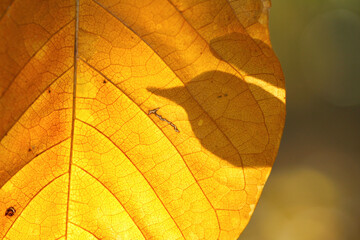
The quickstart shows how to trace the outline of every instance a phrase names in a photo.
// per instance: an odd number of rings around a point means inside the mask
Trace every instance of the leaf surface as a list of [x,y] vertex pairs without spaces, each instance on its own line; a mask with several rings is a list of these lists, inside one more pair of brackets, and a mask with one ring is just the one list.
[[[35,0],[7,0],[0,3],[0,210],[4,213],[0,218],[0,238],[8,239],[236,239],[248,223],[269,174],[279,146],[285,115],[285,99],[284,80],[280,65],[270,45],[267,25],[269,2],[262,0],[154,0],[150,1],[102,0]],[[13,208],[13,216],[6,214]]]

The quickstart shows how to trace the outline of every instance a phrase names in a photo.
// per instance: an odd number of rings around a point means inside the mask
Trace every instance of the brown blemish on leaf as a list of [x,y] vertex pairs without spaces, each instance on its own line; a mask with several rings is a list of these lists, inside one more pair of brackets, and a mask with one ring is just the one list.
[[6,209],[5,214],[5,216],[10,216],[10,217],[14,215],[16,212],[15,208],[13,207],[8,207],[10,208]]

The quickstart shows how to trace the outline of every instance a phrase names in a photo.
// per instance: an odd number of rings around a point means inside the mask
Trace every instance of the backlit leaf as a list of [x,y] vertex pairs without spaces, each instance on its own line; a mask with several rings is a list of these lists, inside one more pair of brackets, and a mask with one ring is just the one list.
[[270,171],[278,149],[285,118],[285,98],[284,81],[280,65],[271,48],[267,25],[269,2],[264,0],[77,0],[5,0],[0,3],[0,211],[0,238],[8,239],[236,239],[248,223]]

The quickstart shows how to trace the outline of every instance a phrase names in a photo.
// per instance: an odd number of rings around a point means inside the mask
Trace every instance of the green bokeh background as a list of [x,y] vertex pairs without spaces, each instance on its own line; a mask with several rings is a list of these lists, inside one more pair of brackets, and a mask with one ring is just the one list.
[[244,240],[353,240],[360,239],[360,0],[272,0],[272,7],[270,13],[270,29],[272,45],[282,65],[286,80],[287,94],[287,113],[286,124],[278,156],[259,203],[249,224],[239,239]]

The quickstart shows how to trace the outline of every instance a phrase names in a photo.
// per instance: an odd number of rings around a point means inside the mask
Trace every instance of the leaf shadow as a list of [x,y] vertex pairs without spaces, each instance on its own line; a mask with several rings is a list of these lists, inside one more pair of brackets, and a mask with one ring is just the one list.
[[[183,108],[186,112],[193,132],[203,147],[215,155],[233,165],[239,167],[272,166],[274,159],[265,159],[259,155],[263,152],[266,145],[259,139],[259,146],[248,145],[255,150],[253,151],[249,150],[251,157],[244,160],[241,155],[243,152],[247,152],[247,141],[244,141],[244,147],[236,145],[236,140],[238,136],[231,136],[228,125],[238,128],[247,134],[247,130],[254,133],[254,126],[260,126],[259,123],[251,123],[252,119],[258,119],[262,111],[253,94],[258,93],[262,95],[265,99],[274,99],[278,108],[284,108],[286,105],[270,92],[254,84],[247,82],[233,74],[217,70],[201,73],[183,86],[164,89],[148,87],[148,91],[156,95],[170,100]],[[211,51],[214,56],[231,64],[238,69],[251,75],[253,66],[242,63],[239,59],[230,57],[229,52],[238,52],[243,49],[234,49],[234,41],[239,38],[243,41],[249,41],[238,34],[231,34],[220,38],[214,39],[210,44]],[[231,101],[237,103],[239,107],[239,112],[233,114],[234,119],[222,120]],[[253,143],[255,138],[264,138],[269,143],[269,136],[260,136],[256,133],[258,135],[248,136]],[[264,81],[272,86],[275,85],[266,78],[261,79],[261,74],[256,76],[260,81]],[[201,111],[211,120],[205,120],[202,122],[199,111]],[[249,124],[241,122],[239,119],[249,119]],[[253,105],[257,106],[248,108],[245,105]],[[266,128],[263,117],[262,124],[264,128]],[[161,108],[158,113],[161,115]],[[268,47],[266,50],[272,50]]]

